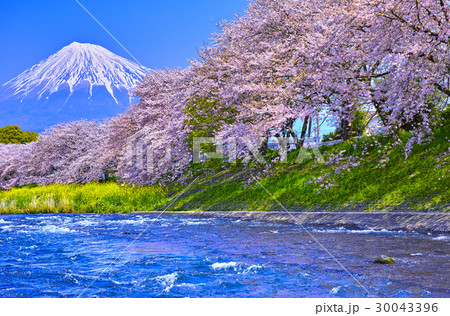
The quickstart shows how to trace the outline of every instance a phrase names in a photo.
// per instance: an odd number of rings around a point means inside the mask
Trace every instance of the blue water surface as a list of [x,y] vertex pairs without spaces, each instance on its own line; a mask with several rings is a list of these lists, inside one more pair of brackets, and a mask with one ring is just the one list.
[[[231,219],[209,219],[170,214],[159,215],[151,214],[104,215],[92,214],[72,214],[68,215],[0,215],[0,297],[367,297],[371,295],[379,297],[449,297],[450,247],[448,236],[398,232],[307,227],[313,235],[342,265],[338,263],[299,226],[240,221]],[[378,265],[371,262],[379,254],[391,255],[397,262],[392,265]],[[357,283],[342,267],[343,265],[358,281]]]

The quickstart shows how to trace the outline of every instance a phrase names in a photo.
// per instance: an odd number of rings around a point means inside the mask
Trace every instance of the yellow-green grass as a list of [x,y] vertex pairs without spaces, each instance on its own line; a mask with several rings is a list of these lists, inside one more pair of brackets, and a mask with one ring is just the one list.
[[0,191],[0,213],[52,213],[61,212],[98,213],[117,212],[150,211],[163,205],[167,200],[166,196],[167,192],[159,186],[149,186],[141,187],[125,186],[115,183],[92,183],[82,185],[74,184],[66,185],[60,184],[56,184],[45,186],[30,186],[18,188],[14,188],[6,191]]

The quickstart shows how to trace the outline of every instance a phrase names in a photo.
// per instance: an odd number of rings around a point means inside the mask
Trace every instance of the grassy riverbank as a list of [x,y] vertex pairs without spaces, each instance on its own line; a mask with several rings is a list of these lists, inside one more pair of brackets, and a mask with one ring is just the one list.
[[[392,146],[392,140],[385,136],[367,137],[319,149],[323,159],[306,159],[299,163],[295,163],[300,151],[289,152],[288,163],[272,162],[268,172],[263,171],[264,166],[256,165],[245,166],[242,162],[230,165],[216,160],[192,167],[194,176],[186,181],[187,185],[197,179],[185,192],[182,186],[176,185],[165,188],[157,186],[135,187],[113,183],[78,185],[52,185],[44,187],[23,187],[0,192],[0,213],[93,212],[117,212],[148,211],[169,206],[169,210],[231,210],[262,211],[281,210],[280,206],[271,195],[289,210],[328,211],[430,211],[447,212],[450,208],[450,158],[449,143],[450,127],[444,126],[435,131],[434,135],[428,143],[414,146],[406,160],[404,145]],[[269,161],[277,157],[275,151],[270,151],[265,158]],[[405,134],[401,136],[405,143],[410,135]],[[321,158],[315,153],[311,152],[311,157]],[[309,153],[303,153],[305,159]]]
[[0,192],[0,213],[69,213],[74,212],[85,213],[98,212],[102,213],[111,212],[151,211],[167,202],[167,192],[158,186],[139,187],[127,186],[122,186],[116,183],[106,183],[104,184],[93,183],[84,185],[67,185],[57,184],[40,187],[35,187],[31,186],[20,188],[14,188],[10,190]]
[[[331,157],[340,157],[336,163],[322,163],[311,159],[298,164],[275,163],[268,175],[263,173],[256,166],[251,169],[242,169],[237,166],[224,170],[201,169],[196,173],[209,172],[209,176],[200,178],[176,205],[176,209],[190,210],[194,209],[205,210],[241,210],[260,211],[283,210],[274,198],[289,210],[298,211],[306,210],[311,211],[444,211],[450,211],[450,156],[449,145],[450,129],[448,125],[436,130],[430,142],[414,146],[406,160],[404,145],[392,146],[393,139],[383,136],[362,138],[320,149],[325,161],[330,161]],[[296,151],[289,154],[289,161],[294,161],[300,153]],[[410,135],[405,134],[401,136],[405,144]],[[252,174],[259,180],[254,180]]]

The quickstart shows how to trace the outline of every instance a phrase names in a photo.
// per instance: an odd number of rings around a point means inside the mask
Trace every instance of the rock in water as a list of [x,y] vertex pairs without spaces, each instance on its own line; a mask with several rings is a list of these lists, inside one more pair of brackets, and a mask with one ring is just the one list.
[[385,255],[381,255],[381,256],[376,257],[374,261],[372,262],[379,264],[391,264],[395,263],[394,259]]

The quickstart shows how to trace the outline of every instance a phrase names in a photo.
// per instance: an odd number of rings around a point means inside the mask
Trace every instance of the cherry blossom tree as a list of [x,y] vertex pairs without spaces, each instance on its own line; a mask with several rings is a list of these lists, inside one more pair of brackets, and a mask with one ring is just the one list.
[[448,98],[449,70],[448,55],[449,23],[449,3],[441,1],[412,0],[375,2],[366,0],[354,1],[330,1],[256,0],[251,2],[245,14],[233,21],[224,24],[220,33],[215,36],[211,44],[201,52],[202,63],[198,66],[200,74],[206,73],[206,77],[215,79],[214,92],[223,105],[236,107],[238,114],[236,121],[225,128],[221,135],[230,136],[251,135],[258,138],[270,132],[276,133],[292,123],[294,119],[304,117],[306,123],[310,116],[324,111],[329,115],[338,119],[344,138],[348,138],[351,125],[357,111],[375,109],[385,125],[391,130],[408,129],[425,130],[429,123],[433,102]]
[[1,186],[5,188],[13,186],[30,184],[73,183],[85,183],[104,179],[110,166],[100,159],[101,153],[105,148],[105,143],[107,139],[107,127],[96,122],[78,121],[72,123],[57,125],[46,131],[34,143],[22,145],[8,145],[0,147],[0,170]]
[[355,2],[352,11],[335,16],[336,23],[342,23],[342,16],[352,21],[337,42],[324,54],[326,63],[333,66],[328,68],[342,71],[328,71],[322,74],[336,82],[345,82],[339,94],[347,96],[348,103],[368,104],[376,110],[383,123],[391,129],[397,131],[401,128],[408,130],[427,130],[431,117],[431,109],[449,96],[448,90],[450,69],[449,54],[450,24],[448,20],[450,12],[450,3],[443,1],[412,0],[375,2],[366,0]]
[[[292,132],[293,122],[300,117],[305,117],[313,111],[300,101],[305,95],[303,87],[299,82],[304,80],[305,69],[296,56],[304,47],[305,39],[293,32],[298,26],[290,11],[293,7],[294,2],[282,1],[255,1],[250,3],[249,7],[245,15],[223,25],[220,34],[217,34],[210,45],[199,53],[203,63],[195,65],[195,71],[209,78],[215,78],[216,84],[211,87],[221,107],[235,108],[238,114],[235,123],[227,126],[220,135],[224,137],[249,137],[255,139],[268,136],[271,132],[275,134],[284,129]],[[301,25],[306,28],[306,23]],[[298,34],[303,30],[299,29]]]
[[100,164],[100,157],[105,145],[107,133],[105,126],[95,122],[83,121],[77,121],[72,123],[57,125],[44,132],[38,141],[33,144],[30,162],[32,175],[35,183],[41,184],[58,183],[81,183],[97,181],[105,177],[108,166]]
[[144,184],[153,183],[159,180],[172,180],[180,176],[184,171],[184,167],[189,163],[190,155],[186,141],[188,131],[185,122],[188,117],[183,109],[187,101],[188,92],[190,88],[190,70],[175,70],[154,71],[148,74],[140,85],[134,90],[134,95],[140,97],[140,102],[130,107],[125,117],[130,127],[126,135],[125,141],[126,145],[123,149],[122,155],[118,165],[118,172],[121,178],[129,182]]
[[30,173],[29,171],[31,166],[29,163],[33,144],[12,144],[8,145],[0,145],[0,189],[8,189],[12,187],[32,183],[30,177]]

